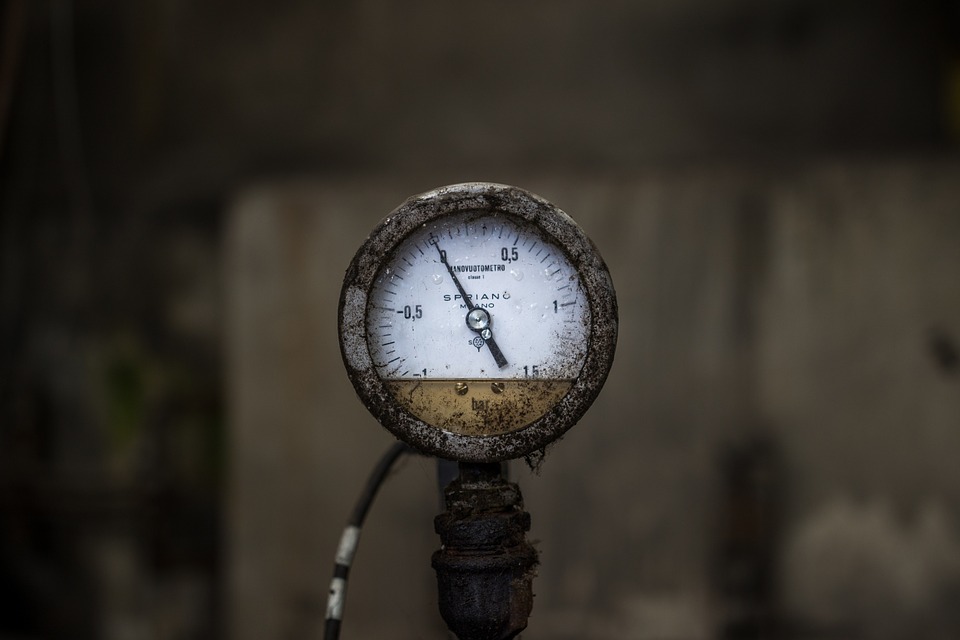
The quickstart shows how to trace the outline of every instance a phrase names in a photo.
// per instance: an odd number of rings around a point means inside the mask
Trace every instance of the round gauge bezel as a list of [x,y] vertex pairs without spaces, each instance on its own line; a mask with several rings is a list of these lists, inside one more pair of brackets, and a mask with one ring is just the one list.
[[[607,267],[591,241],[568,215],[542,198],[519,188],[491,183],[465,183],[440,188],[410,198],[382,220],[359,249],[346,273],[339,303],[338,320],[341,352],[348,376],[363,403],[379,422],[397,438],[426,453],[442,458],[467,462],[494,462],[526,456],[543,449],[558,439],[580,419],[596,398],[610,370],[616,346],[618,325],[616,296]],[[377,372],[368,349],[366,315],[370,292],[383,264],[391,259],[408,236],[439,218],[453,214],[474,213],[513,218],[523,228],[551,243],[563,252],[579,276],[589,305],[590,321],[586,354],[581,370],[566,395],[543,415],[526,426],[511,432],[493,435],[468,435],[454,433],[424,422],[398,403]]]

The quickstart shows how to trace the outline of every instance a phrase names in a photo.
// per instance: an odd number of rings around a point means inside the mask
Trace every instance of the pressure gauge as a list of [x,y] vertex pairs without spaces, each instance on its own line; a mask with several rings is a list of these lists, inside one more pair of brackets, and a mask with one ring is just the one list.
[[385,428],[413,447],[442,458],[471,462],[490,462],[525,456],[546,447],[576,423],[597,396],[612,363],[617,338],[617,304],[609,272],[595,247],[570,217],[540,197],[514,187],[485,183],[469,183],[444,187],[409,199],[381,222],[358,251],[346,274],[339,309],[340,345],[347,372],[361,400]]

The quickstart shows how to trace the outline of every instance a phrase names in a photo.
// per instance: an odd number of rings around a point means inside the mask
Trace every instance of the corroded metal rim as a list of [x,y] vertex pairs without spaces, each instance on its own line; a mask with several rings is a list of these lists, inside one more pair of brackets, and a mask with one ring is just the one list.
[[[597,396],[611,367],[616,346],[618,323],[616,297],[607,267],[590,240],[569,216],[546,200],[519,188],[489,183],[466,183],[444,187],[410,198],[391,213],[376,227],[358,251],[346,272],[339,305],[339,328],[341,352],[348,375],[363,403],[379,422],[399,439],[425,452],[439,457],[470,462],[492,462],[526,456],[544,448],[559,438],[581,418]],[[522,429],[501,435],[473,436],[452,433],[421,421],[397,403],[376,372],[367,347],[365,322],[368,296],[381,264],[409,234],[440,217],[466,211],[514,217],[534,226],[546,238],[565,251],[570,262],[580,275],[589,304],[591,320],[587,353],[582,369],[569,392],[546,414]]]

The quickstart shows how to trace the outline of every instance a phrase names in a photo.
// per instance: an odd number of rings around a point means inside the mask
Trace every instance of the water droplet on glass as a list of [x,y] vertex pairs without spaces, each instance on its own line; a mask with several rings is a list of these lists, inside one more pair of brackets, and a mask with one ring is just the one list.
[[442,283],[443,281],[443,276],[439,274],[433,274],[432,279],[433,283],[438,285]]
[[510,273],[513,277],[515,280],[520,281],[523,279],[523,272],[517,269],[511,269]]

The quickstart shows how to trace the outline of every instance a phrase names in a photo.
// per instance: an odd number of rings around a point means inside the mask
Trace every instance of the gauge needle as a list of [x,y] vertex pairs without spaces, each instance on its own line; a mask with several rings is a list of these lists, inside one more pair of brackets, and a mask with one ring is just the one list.
[[492,318],[487,310],[476,306],[468,295],[459,281],[454,270],[447,260],[445,251],[441,250],[436,237],[431,235],[430,241],[438,250],[441,261],[445,266],[468,309],[466,323],[470,329],[479,334],[483,338],[495,360],[498,367],[502,369],[507,366],[508,362],[493,337],[490,327]]

